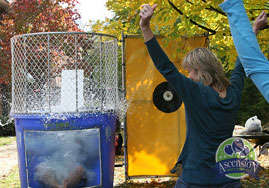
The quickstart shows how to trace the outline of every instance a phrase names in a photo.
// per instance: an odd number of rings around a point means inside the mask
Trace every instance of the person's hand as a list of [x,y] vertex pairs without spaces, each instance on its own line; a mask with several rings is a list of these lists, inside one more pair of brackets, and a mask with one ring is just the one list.
[[155,9],[157,6],[157,4],[155,4],[151,7],[149,4],[145,4],[141,6],[143,7],[142,8],[139,15],[140,15],[140,23],[139,23],[142,30],[149,27],[150,25],[150,21]]
[[255,22],[253,24],[253,32],[257,35],[259,31],[266,27],[268,23],[267,16],[267,15],[264,10],[255,20]]

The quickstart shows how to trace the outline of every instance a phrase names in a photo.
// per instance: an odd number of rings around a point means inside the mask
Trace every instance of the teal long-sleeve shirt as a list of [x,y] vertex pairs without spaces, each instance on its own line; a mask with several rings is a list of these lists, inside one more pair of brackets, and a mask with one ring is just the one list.
[[187,130],[186,140],[178,162],[182,163],[183,172],[182,177],[185,182],[189,183],[205,185],[216,185],[236,181],[217,174],[215,156],[218,146],[226,139],[232,137],[232,133],[234,128],[234,121],[240,105],[241,97],[241,92],[243,88],[245,74],[241,64],[238,59],[230,79],[231,84],[227,89],[227,94],[225,98],[221,98],[213,88],[209,86],[205,86],[199,82],[195,82],[180,73],[167,56],[159,45],[155,37],[145,43],[149,53],[156,67],[168,82],[173,86],[184,102],[185,107]]
[[254,83],[269,104],[269,62],[262,52],[260,48],[256,37],[253,31],[247,15],[242,0],[229,0],[219,5],[225,13],[226,12],[229,22],[230,28],[235,46],[239,57],[242,64],[248,77],[250,77]]

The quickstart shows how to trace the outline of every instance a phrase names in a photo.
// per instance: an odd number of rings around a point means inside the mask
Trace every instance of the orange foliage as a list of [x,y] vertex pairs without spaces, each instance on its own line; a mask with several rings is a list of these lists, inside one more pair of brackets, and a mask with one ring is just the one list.
[[14,0],[10,5],[10,11],[2,16],[2,20],[0,20],[0,83],[10,83],[11,79],[11,51],[10,40],[13,36],[22,34],[31,33],[42,32],[75,31],[79,31],[78,25],[75,21],[81,17],[75,7],[78,3],[78,0],[45,0],[47,1],[39,0],[34,1],[32,0]]

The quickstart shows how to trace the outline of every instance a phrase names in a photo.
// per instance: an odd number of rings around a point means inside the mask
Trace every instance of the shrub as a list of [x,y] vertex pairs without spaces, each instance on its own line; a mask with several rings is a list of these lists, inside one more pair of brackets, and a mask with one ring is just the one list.
[[238,124],[244,125],[248,118],[252,117],[256,115],[257,115],[258,119],[260,119],[263,125],[269,122],[269,105],[256,87],[253,83],[248,77],[245,82],[244,89],[242,93],[242,100],[240,109],[238,115]]

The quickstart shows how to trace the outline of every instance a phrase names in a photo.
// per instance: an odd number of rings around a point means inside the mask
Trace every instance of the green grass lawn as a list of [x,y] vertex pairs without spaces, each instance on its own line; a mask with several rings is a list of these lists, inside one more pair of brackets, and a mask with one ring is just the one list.
[[[20,188],[19,171],[19,170],[16,166],[9,174],[8,176],[1,179],[0,177],[0,188]],[[155,187],[164,188],[174,187],[175,182],[173,181],[167,181],[169,182],[157,183],[134,183],[126,182],[118,186],[115,187],[120,188],[141,188],[143,187],[148,188]],[[243,188],[258,188],[256,187],[264,188],[268,188],[269,186],[267,177],[268,179],[268,175],[267,172],[264,178],[264,175],[262,175],[260,180],[258,181],[253,179],[251,180],[248,178],[244,179],[246,180],[241,180]]]
[[[0,188],[20,188],[19,173],[18,167],[14,167],[9,174],[5,177],[0,177]],[[8,145],[15,141],[16,139],[16,137],[14,136],[12,137],[0,137],[0,147],[3,146]]]
[[[19,170],[16,166],[9,174],[8,176],[1,179],[0,177],[0,188],[20,188],[19,171]],[[173,181],[169,181],[171,182],[155,183],[131,183],[125,182],[125,183],[115,187],[119,188],[145,188],[156,187],[163,188],[174,187],[175,182]],[[268,179],[263,176],[261,176],[261,178],[259,181],[247,179],[241,181],[242,183],[242,187],[245,188],[255,188],[259,187],[264,188],[269,188]],[[268,173],[267,176],[268,178]]]
[[17,137],[13,136],[11,137],[0,137],[0,146],[2,146],[10,144],[17,139],[15,138]]
[[12,169],[8,176],[1,178],[0,179],[0,187],[3,188],[20,188],[19,172],[19,171],[18,167],[14,167],[16,168]]
[[[260,175],[260,179],[256,180],[248,178],[241,180],[243,188],[255,188],[259,187],[264,188],[269,188],[269,169],[265,169]],[[0,177],[0,188],[20,188],[19,171],[18,167],[14,167],[9,173],[9,174],[4,177]],[[145,183],[140,184],[127,182],[115,187],[119,188],[129,188],[154,187],[160,187],[158,188],[166,187],[164,188],[172,187],[176,183],[171,181],[170,182],[160,183],[155,183],[151,184]],[[16,137],[0,137],[0,147],[3,146],[7,145],[11,143],[16,140]]]

